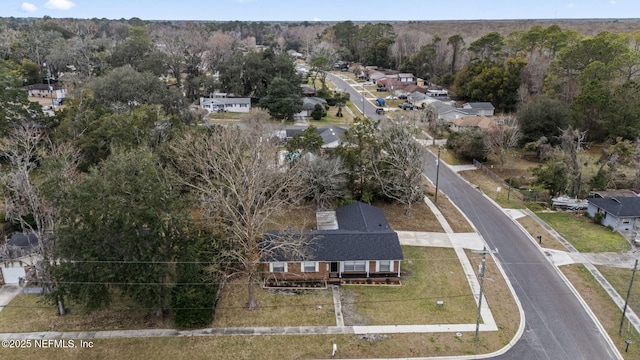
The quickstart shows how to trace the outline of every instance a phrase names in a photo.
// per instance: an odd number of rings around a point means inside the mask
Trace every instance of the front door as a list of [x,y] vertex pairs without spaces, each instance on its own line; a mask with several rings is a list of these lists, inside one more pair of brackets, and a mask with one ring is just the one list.
[[331,262],[330,265],[330,277],[338,277],[338,273],[339,263],[337,262]]

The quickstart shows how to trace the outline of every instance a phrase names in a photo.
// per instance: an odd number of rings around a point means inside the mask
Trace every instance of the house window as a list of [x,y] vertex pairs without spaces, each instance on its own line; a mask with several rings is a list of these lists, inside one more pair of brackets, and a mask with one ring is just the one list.
[[287,263],[285,262],[274,262],[270,263],[270,272],[287,272]]
[[628,219],[623,219],[622,223],[625,224],[630,224],[630,219],[626,218]]
[[366,261],[345,261],[343,267],[344,265],[344,270],[345,272],[350,271],[366,271]]
[[377,267],[376,271],[379,272],[389,272],[393,271],[392,265],[392,261],[390,260],[380,260],[382,261],[377,261]]
[[316,262],[302,262],[301,267],[303,272],[318,272],[318,263]]

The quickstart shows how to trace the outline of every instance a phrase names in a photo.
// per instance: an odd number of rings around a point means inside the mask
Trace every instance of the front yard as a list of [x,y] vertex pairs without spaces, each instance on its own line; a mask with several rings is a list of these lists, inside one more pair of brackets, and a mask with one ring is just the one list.
[[[474,323],[477,309],[469,284],[465,280],[465,275],[454,250],[445,248],[425,248],[402,246],[405,259],[402,263],[402,287],[368,286],[341,286],[341,293],[346,325],[380,325],[403,324],[437,324]],[[445,301],[443,307],[436,306],[439,300]]]

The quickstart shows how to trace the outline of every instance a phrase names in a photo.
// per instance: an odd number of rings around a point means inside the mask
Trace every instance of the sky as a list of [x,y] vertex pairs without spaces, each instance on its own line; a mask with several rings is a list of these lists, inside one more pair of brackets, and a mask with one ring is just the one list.
[[640,0],[464,0],[450,1],[406,0],[401,1],[377,0],[173,0],[0,0],[0,17],[42,17],[46,15],[55,18],[99,18],[116,19],[137,17],[146,20],[275,21],[397,21],[420,20],[533,19],[640,18]]

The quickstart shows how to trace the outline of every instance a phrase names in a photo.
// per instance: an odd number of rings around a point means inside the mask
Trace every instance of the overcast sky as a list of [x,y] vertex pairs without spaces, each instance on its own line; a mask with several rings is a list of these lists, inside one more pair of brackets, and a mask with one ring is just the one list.
[[252,21],[306,21],[429,20],[517,19],[594,18],[640,18],[640,0],[468,0],[446,1],[411,0],[396,1],[382,0],[117,0],[0,0],[0,17],[41,17],[45,15],[55,17],[126,19],[136,17],[146,20],[204,20],[225,21],[229,20]]

